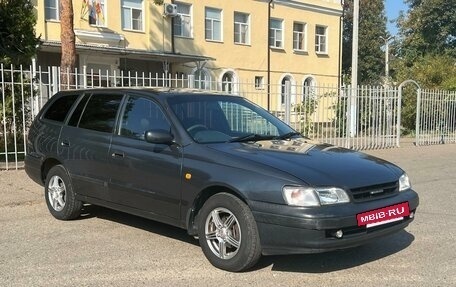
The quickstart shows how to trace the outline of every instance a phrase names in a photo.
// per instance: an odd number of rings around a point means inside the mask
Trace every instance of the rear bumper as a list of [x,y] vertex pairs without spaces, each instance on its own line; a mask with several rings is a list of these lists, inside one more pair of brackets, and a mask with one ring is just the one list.
[[39,184],[43,186],[44,185],[41,173],[41,169],[42,161],[39,157],[37,157],[27,154],[24,161],[25,165],[24,168],[28,176],[34,181]]
[[[353,203],[337,206],[331,206],[315,208],[304,208],[250,201],[249,203],[258,227],[264,255],[283,254],[317,253],[357,246],[373,241],[378,238],[397,232],[405,228],[414,219],[407,216],[403,220],[369,228],[357,225],[356,214],[408,201],[410,210],[414,214],[419,204],[419,197],[412,189],[390,198],[362,203]],[[340,238],[336,238],[334,233],[338,230],[342,230],[344,235]]]

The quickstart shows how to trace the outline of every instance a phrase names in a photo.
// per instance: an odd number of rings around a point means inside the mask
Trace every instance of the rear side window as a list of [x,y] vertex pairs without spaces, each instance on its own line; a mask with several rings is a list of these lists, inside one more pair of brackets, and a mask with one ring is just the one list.
[[119,94],[93,94],[89,100],[79,122],[79,127],[92,130],[103,132],[112,132],[115,124],[116,115],[122,99],[123,95]]
[[77,99],[79,95],[76,94],[72,95],[66,95],[59,98],[52,103],[45,113],[43,117],[45,119],[51,120],[59,122],[64,122],[65,119],[69,111]]

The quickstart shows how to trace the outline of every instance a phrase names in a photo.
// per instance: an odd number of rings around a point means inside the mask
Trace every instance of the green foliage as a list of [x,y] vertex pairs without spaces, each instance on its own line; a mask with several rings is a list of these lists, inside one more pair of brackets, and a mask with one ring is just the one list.
[[29,62],[31,58],[35,53],[39,40],[35,35],[34,27],[36,23],[36,17],[34,13],[34,8],[30,0],[0,0],[0,62],[8,64],[24,64]]
[[[382,0],[370,0],[368,1],[360,1],[359,13],[358,52],[358,80],[359,84],[376,84],[380,83],[383,75],[384,67],[384,53],[381,49],[384,43],[379,36],[385,36],[386,24],[386,18],[384,10],[384,4]],[[351,72],[353,20],[353,0],[345,1],[345,12],[343,34],[343,45],[342,68],[344,74],[350,74]]]
[[420,58],[428,54],[444,54],[456,57],[456,1],[440,0],[405,0],[410,7],[408,14],[403,14],[398,18],[399,35],[401,39],[400,45],[398,51],[398,55],[406,61],[408,65]]
[[310,95],[302,102],[294,106],[294,111],[298,113],[300,117],[300,132],[305,135],[310,135],[313,129],[313,123],[311,117],[315,112],[318,106],[318,102],[317,98],[313,95]]

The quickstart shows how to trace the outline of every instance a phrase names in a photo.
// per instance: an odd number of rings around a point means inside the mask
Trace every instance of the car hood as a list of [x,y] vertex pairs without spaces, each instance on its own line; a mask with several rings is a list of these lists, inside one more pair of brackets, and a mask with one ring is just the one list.
[[208,147],[223,153],[273,168],[292,175],[310,185],[315,186],[335,186],[348,189],[392,182],[397,181],[403,172],[400,168],[384,160],[359,152],[327,144],[321,144],[303,139],[260,141],[253,143],[233,143],[213,144]]

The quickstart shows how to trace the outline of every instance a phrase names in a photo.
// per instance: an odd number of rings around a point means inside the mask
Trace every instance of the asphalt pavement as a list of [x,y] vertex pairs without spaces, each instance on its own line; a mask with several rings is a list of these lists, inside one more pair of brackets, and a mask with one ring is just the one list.
[[415,221],[403,231],[367,245],[347,250],[321,254],[263,257],[254,269],[243,273],[230,273],[214,268],[205,258],[196,240],[188,236],[184,230],[96,206],[87,206],[81,219],[65,222],[56,220],[49,214],[44,199],[43,189],[28,178],[23,170],[0,172],[0,286],[248,286],[376,286],[456,286],[456,145],[421,146],[369,151],[367,153],[389,160],[399,165],[410,175],[414,189],[420,194],[420,202]]

